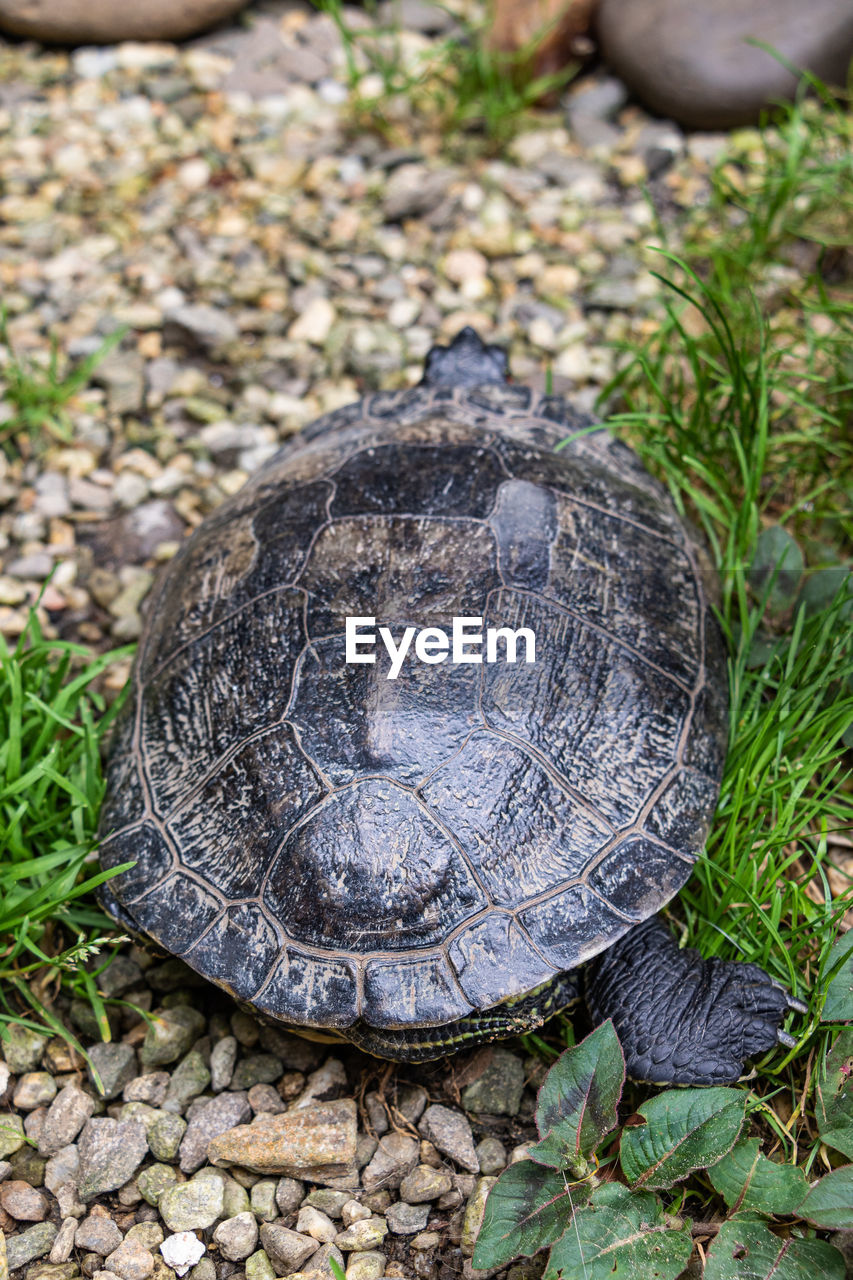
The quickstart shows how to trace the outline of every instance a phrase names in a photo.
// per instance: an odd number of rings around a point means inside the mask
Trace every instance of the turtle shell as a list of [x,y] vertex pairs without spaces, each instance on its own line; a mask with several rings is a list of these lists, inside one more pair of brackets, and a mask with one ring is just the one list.
[[[444,1024],[529,990],[597,954],[678,892],[703,846],[718,790],[726,732],[724,657],[701,553],[667,495],[626,447],[555,398],[509,384],[474,389],[431,387],[376,395],[324,417],[288,444],[194,532],[160,579],[137,656],[132,692],[113,742],[102,822],[104,867],[135,861],[110,887],[137,927],[211,979],[272,1017],[307,1027],[401,1027]],[[483,617],[485,626],[533,629],[536,662],[406,663],[393,681],[382,645],[372,665],[345,662],[346,617],[372,617],[398,637],[405,626],[451,629],[453,617]]]

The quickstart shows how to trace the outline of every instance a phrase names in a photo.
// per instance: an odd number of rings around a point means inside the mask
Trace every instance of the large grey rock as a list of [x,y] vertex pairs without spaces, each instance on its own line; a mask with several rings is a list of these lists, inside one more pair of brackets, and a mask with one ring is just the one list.
[[745,42],[751,37],[769,44],[796,67],[809,70],[831,83],[843,84],[853,49],[853,4],[848,0],[814,0],[808,5],[799,0],[632,0],[601,0],[598,17],[599,40],[605,61],[649,108],[692,127],[717,129],[755,122],[762,108],[781,98],[792,98],[797,81],[769,52]]
[[143,0],[133,5],[116,4],[114,0],[0,0],[0,29],[48,43],[103,44],[133,40],[180,40],[206,29],[244,9],[249,0]]
[[79,1144],[79,1157],[78,1192],[84,1202],[108,1191],[116,1190],[132,1177],[148,1152],[148,1145],[144,1126],[138,1120],[90,1119],[84,1128]]
[[57,1228],[52,1222],[40,1222],[16,1235],[7,1237],[6,1246],[8,1270],[12,1272],[32,1261],[43,1256],[49,1252],[57,1235]]

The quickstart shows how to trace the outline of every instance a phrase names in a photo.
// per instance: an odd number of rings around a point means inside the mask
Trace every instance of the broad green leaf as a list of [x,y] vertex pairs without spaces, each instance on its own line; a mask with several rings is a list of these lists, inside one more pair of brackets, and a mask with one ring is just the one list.
[[595,1150],[602,1138],[617,1125],[617,1109],[625,1077],[624,1056],[612,1023],[608,1019],[579,1044],[566,1050],[547,1074],[538,1095],[536,1121],[541,1141],[530,1149],[531,1159],[556,1168],[574,1168]]
[[850,1078],[853,1073],[853,1027],[843,1027],[817,1072],[815,1113],[821,1140],[847,1156],[853,1159],[853,1082]]
[[676,1229],[667,1223],[658,1196],[647,1192],[632,1192],[618,1183],[609,1183],[596,1188],[588,1206],[578,1210],[568,1230],[552,1248],[543,1279],[586,1280],[674,1280],[685,1267],[692,1251],[692,1240],[689,1222]]
[[836,939],[830,952],[824,972],[833,973],[828,986],[821,1016],[823,1022],[853,1021],[853,929]]
[[790,1237],[783,1239],[773,1234],[762,1219],[746,1213],[723,1223],[709,1250],[705,1266],[704,1280],[819,1280],[844,1280],[845,1266],[841,1253],[832,1246],[821,1241]]
[[798,1210],[799,1215],[817,1227],[832,1229],[853,1229],[853,1165],[846,1165],[823,1176],[809,1191]]
[[637,1187],[660,1188],[670,1187],[696,1169],[712,1167],[735,1145],[744,1121],[747,1093],[734,1088],[713,1087],[669,1090],[651,1099],[637,1109],[646,1123],[625,1126],[621,1135],[620,1158],[623,1170],[630,1183]]
[[809,1187],[802,1170],[793,1165],[777,1163],[760,1152],[760,1139],[752,1138],[740,1142],[709,1171],[709,1177],[714,1187],[723,1197],[729,1207],[737,1211],[750,1209],[778,1215],[792,1213],[802,1201]]
[[519,1256],[529,1256],[558,1239],[565,1230],[571,1219],[573,1207],[585,1203],[589,1195],[589,1187],[587,1183],[572,1184],[565,1175],[529,1160],[523,1160],[510,1165],[499,1177],[488,1195],[483,1221],[474,1250],[472,1265],[478,1269],[500,1268]]
[[750,584],[759,596],[766,591],[770,582],[768,602],[771,611],[778,612],[793,604],[798,592],[804,569],[803,554],[795,540],[781,526],[775,525],[763,530],[757,540],[755,552],[748,576]]

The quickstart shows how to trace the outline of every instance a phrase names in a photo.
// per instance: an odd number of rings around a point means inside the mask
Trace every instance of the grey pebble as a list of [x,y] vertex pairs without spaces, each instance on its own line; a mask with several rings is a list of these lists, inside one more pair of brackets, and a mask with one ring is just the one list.
[[391,1205],[386,1209],[385,1214],[389,1229],[393,1234],[402,1235],[414,1234],[425,1229],[429,1217],[430,1209],[429,1204],[409,1204],[401,1201]]
[[76,1225],[75,1245],[79,1249],[105,1257],[119,1247],[122,1239],[122,1233],[114,1221],[107,1215],[93,1212]]
[[88,1072],[90,1080],[95,1084],[95,1071],[100,1078],[101,1086],[101,1096],[107,1099],[115,1098],[135,1076],[138,1068],[137,1057],[132,1046],[120,1042],[114,1043],[96,1043],[89,1048],[90,1067]]
[[176,1185],[164,1191],[159,1200],[158,1210],[171,1232],[209,1228],[222,1215],[224,1206],[224,1193],[223,1180],[218,1177],[197,1175],[188,1182]]
[[271,1084],[259,1083],[252,1086],[248,1091],[248,1102],[254,1114],[281,1114],[288,1108],[277,1091]]
[[140,1076],[136,1076],[125,1085],[122,1096],[125,1102],[133,1101],[146,1103],[154,1107],[159,1107],[165,1097],[170,1079],[169,1073],[162,1071],[156,1071]]
[[400,1133],[391,1133],[380,1139],[376,1150],[362,1174],[362,1184],[365,1190],[372,1191],[381,1188],[395,1188],[399,1186],[403,1178],[413,1170],[418,1163],[419,1153],[419,1143],[414,1139]]
[[210,1082],[210,1072],[203,1056],[197,1049],[193,1049],[181,1061],[173,1072],[163,1105],[166,1110],[183,1111],[190,1101],[204,1092]]
[[280,1058],[272,1054],[258,1054],[245,1057],[237,1065],[233,1073],[229,1087],[231,1091],[238,1091],[247,1090],[258,1083],[271,1084],[280,1078],[284,1070],[284,1066]]
[[244,1212],[220,1222],[213,1234],[213,1239],[218,1245],[222,1256],[231,1261],[242,1261],[255,1251],[259,1235],[259,1229],[254,1215],[250,1212]]
[[500,1115],[514,1116],[518,1114],[525,1081],[525,1071],[523,1061],[515,1055],[499,1047],[495,1047],[485,1071],[462,1091],[461,1098],[463,1107],[468,1111]]
[[131,1179],[148,1152],[148,1145],[144,1126],[136,1120],[89,1119],[79,1141],[79,1156],[80,1162],[77,1186],[79,1197],[84,1202],[108,1191],[116,1190]]
[[76,1219],[72,1217],[64,1218],[50,1251],[49,1260],[51,1264],[65,1263],[70,1257],[71,1253],[75,1246],[75,1237],[78,1224]]
[[44,1172],[44,1186],[56,1196],[61,1186],[76,1182],[79,1170],[79,1153],[76,1144],[69,1144],[61,1149],[47,1161]]
[[173,1161],[177,1156],[187,1129],[187,1123],[180,1115],[165,1112],[155,1118],[147,1130],[147,1141],[152,1154],[159,1161]]
[[[278,1180],[276,1191],[276,1203],[281,1214],[285,1216],[295,1211],[301,1204],[305,1195],[305,1185],[302,1181],[288,1177],[283,1177]],[[319,1205],[324,1211],[331,1212],[322,1205]],[[338,1196],[342,1193],[331,1193]]]
[[249,1121],[252,1115],[245,1092],[224,1092],[193,1110],[180,1146],[180,1169],[186,1173],[193,1173],[206,1161],[209,1141],[228,1130]]
[[57,1227],[51,1222],[40,1222],[14,1236],[8,1236],[6,1240],[6,1249],[8,1269],[12,1272],[45,1255],[50,1251],[58,1233]]
[[156,1207],[164,1191],[175,1185],[178,1176],[176,1170],[169,1165],[162,1163],[156,1163],[139,1172],[137,1183],[140,1193],[147,1203]]
[[204,1028],[204,1019],[201,1013],[185,1005],[158,1011],[149,1023],[140,1053],[140,1060],[144,1066],[158,1066],[167,1065],[177,1060],[187,1053]]
[[261,1179],[251,1188],[250,1197],[251,1210],[256,1217],[265,1221],[271,1221],[279,1216],[275,1198],[277,1187],[276,1181],[269,1179]]
[[483,1139],[476,1147],[476,1152],[480,1165],[481,1174],[490,1175],[498,1173],[506,1167],[508,1160],[508,1154],[504,1145],[499,1139],[490,1136]]
[[454,1160],[459,1165],[473,1173],[479,1172],[479,1164],[474,1147],[471,1126],[465,1116],[439,1104],[435,1104],[426,1109],[418,1127],[420,1134],[434,1144],[438,1151]]
[[0,1205],[5,1212],[18,1221],[39,1222],[48,1217],[48,1198],[39,1190],[22,1180],[14,1179],[5,1181],[0,1186]]
[[300,1270],[303,1264],[319,1247],[318,1241],[295,1232],[277,1223],[263,1223],[260,1228],[260,1240],[277,1276],[286,1276]]
[[74,1141],[87,1119],[92,1116],[95,1109],[94,1099],[73,1083],[68,1083],[57,1095],[48,1109],[38,1142],[39,1154],[50,1156]]
[[0,1049],[11,1074],[18,1076],[36,1069],[40,1064],[47,1042],[46,1037],[20,1024],[13,1023],[5,1025],[3,1038],[0,1042]]
[[213,1046],[210,1059],[210,1086],[213,1093],[218,1093],[227,1088],[231,1081],[236,1061],[238,1049],[238,1042],[234,1036],[225,1036]]

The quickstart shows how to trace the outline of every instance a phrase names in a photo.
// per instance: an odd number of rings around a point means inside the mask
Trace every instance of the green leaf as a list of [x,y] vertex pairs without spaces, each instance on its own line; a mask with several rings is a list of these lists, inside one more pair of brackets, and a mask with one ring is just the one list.
[[764,1221],[753,1215],[736,1216],[722,1224],[708,1253],[703,1280],[817,1280],[844,1280],[845,1266],[843,1257],[837,1249],[821,1241],[790,1237],[783,1240],[773,1234]]
[[795,540],[781,526],[775,525],[764,529],[758,537],[752,564],[749,571],[749,583],[757,594],[761,595],[769,589],[768,603],[772,612],[780,612],[792,605],[797,595],[804,569],[803,554]]
[[645,1123],[628,1125],[623,1129],[620,1146],[620,1159],[625,1176],[635,1187],[669,1188],[697,1168],[708,1168],[715,1164],[734,1146],[743,1124],[747,1094],[735,1088],[712,1087],[669,1090],[643,1104],[638,1110]]
[[825,1022],[844,1021],[853,1021],[853,929],[837,938],[830,951],[824,972],[833,974],[828,986],[820,1020]]
[[800,1215],[815,1226],[833,1229],[853,1229],[853,1165],[846,1165],[823,1176],[809,1191],[798,1210]]
[[692,1240],[689,1222],[676,1229],[667,1223],[658,1196],[647,1192],[632,1192],[618,1183],[608,1183],[595,1189],[589,1205],[577,1211],[570,1227],[552,1249],[542,1280],[555,1280],[559,1276],[572,1280],[579,1276],[589,1280],[674,1280],[686,1265],[692,1251]]
[[511,1165],[501,1174],[488,1195],[483,1221],[474,1250],[472,1264],[477,1270],[502,1267],[518,1256],[529,1256],[558,1239],[571,1221],[573,1208],[587,1201],[590,1187],[585,1183],[572,1184],[563,1173],[548,1169],[530,1160],[523,1160]]
[[850,1078],[853,1073],[853,1027],[845,1027],[840,1032],[819,1068],[816,1083],[816,1098],[815,1113],[821,1140],[853,1160],[853,1083]]
[[804,1173],[796,1166],[778,1163],[767,1158],[760,1150],[760,1139],[753,1138],[740,1142],[710,1170],[709,1177],[714,1187],[723,1197],[729,1207],[738,1210],[755,1210],[778,1215],[792,1213],[802,1201],[808,1189]]
[[617,1109],[625,1077],[624,1056],[612,1023],[608,1019],[579,1044],[566,1050],[547,1074],[538,1095],[536,1121],[541,1141],[530,1149],[530,1157],[542,1164],[584,1172],[585,1159],[596,1149],[604,1135],[616,1126],[618,1118]]

